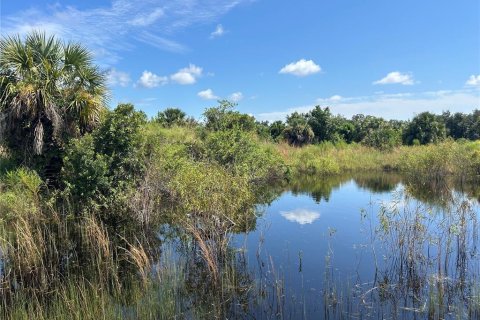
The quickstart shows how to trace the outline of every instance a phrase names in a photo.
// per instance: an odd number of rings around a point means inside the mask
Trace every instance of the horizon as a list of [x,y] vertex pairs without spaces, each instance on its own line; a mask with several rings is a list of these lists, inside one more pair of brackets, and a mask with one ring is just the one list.
[[278,3],[271,0],[169,1],[140,0],[133,3],[123,0],[101,1],[86,3],[77,0],[59,1],[22,0],[0,4],[0,29],[2,36],[18,34],[22,36],[33,30],[43,31],[66,41],[79,41],[93,52],[95,61],[108,75],[112,98],[110,108],[119,103],[132,103],[150,117],[169,107],[178,107],[198,120],[206,108],[216,105],[216,100],[227,99],[237,103],[239,112],[250,114],[260,121],[285,120],[286,115],[296,111],[307,112],[317,105],[330,108],[331,112],[348,118],[359,113],[390,119],[406,120],[425,110],[439,115],[444,111],[469,113],[480,107],[480,4],[465,0],[452,3],[444,1],[385,3],[379,1],[320,3]]

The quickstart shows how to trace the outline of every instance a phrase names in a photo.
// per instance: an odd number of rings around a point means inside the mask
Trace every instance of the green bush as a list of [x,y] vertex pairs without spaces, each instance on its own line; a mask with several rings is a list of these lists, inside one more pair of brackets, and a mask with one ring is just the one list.
[[400,146],[402,142],[401,137],[401,131],[394,128],[387,124],[382,124],[379,128],[370,130],[365,137],[362,142],[364,145],[371,147],[381,150],[391,150],[395,147]]
[[326,175],[337,174],[341,171],[339,165],[336,160],[336,159],[325,153],[321,152],[322,148],[315,146],[308,146],[301,149],[298,153],[293,164],[295,170],[299,173]]
[[62,172],[63,181],[66,193],[71,196],[73,206],[81,212],[85,210],[103,210],[109,215],[116,214],[117,208],[121,213],[127,206],[125,204],[127,195],[143,176],[146,162],[141,134],[141,127],[147,122],[144,114],[136,111],[131,103],[119,106],[107,115],[105,120],[95,132],[79,139],[72,140],[65,150],[64,165]]
[[36,172],[24,168],[20,168],[13,171],[8,171],[0,185],[0,217],[7,219],[12,219],[20,217],[28,218],[28,215],[35,216],[39,211],[39,195],[43,182]]
[[245,176],[251,181],[258,180],[267,180],[274,177],[283,175],[283,162],[281,158],[274,148],[268,147],[259,142],[253,134],[247,133],[240,130],[229,130],[227,131],[220,131],[214,132],[208,135],[205,142],[205,149],[208,158],[225,167],[236,175]]

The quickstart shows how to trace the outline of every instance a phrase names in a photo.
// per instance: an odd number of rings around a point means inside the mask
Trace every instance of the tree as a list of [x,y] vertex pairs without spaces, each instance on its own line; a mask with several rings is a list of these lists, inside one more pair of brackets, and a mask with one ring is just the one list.
[[306,116],[297,112],[295,112],[287,117],[287,125],[283,132],[283,136],[286,141],[290,144],[296,146],[302,146],[312,142],[314,138],[314,133],[312,129],[308,123]]
[[380,125],[380,127],[376,129],[370,129],[370,130],[362,141],[362,143],[368,146],[376,148],[382,150],[389,150],[397,146],[401,145],[401,131],[390,124],[386,122],[386,123]]
[[236,129],[244,131],[254,131],[258,128],[254,117],[246,114],[243,114],[237,111],[233,111],[237,104],[231,102],[227,100],[221,100],[219,106],[210,108],[204,112],[204,116],[206,120],[206,128],[213,131],[219,131],[223,130]]
[[[102,114],[106,109],[107,92],[105,75],[94,65],[90,52],[78,43],[63,43],[52,36],[47,38],[45,34],[34,32],[26,36],[24,41],[17,36],[0,39],[0,102],[1,136],[18,156],[29,162],[36,156],[52,157],[52,151],[58,150],[69,137],[78,136],[92,129],[100,120]],[[45,159],[47,165],[49,160]]]
[[272,138],[274,141],[278,141],[282,136],[282,134],[286,126],[282,121],[276,121],[272,123],[271,123],[269,127],[270,134]]
[[184,125],[186,122],[186,113],[181,110],[177,108],[168,108],[163,111],[158,113],[154,120],[155,121],[166,127],[170,127],[174,125]]
[[331,130],[332,134],[331,133],[330,139],[335,140],[333,141],[340,139],[350,144],[353,140],[355,132],[355,127],[352,122],[352,121],[345,118],[343,116],[337,115],[330,119]]
[[470,116],[469,114],[469,126],[468,126],[466,134],[468,139],[475,140],[480,139],[480,110],[474,110]]
[[352,117],[352,122],[355,128],[355,131],[353,135],[353,141],[358,142],[363,141],[368,134],[373,130],[379,129],[381,125],[385,124],[385,119],[377,117],[368,115],[366,116],[362,114],[357,114]]
[[[103,209],[113,205],[129,207],[121,201],[125,200],[123,196],[128,189],[133,187],[143,175],[145,167],[145,158],[142,148],[140,132],[141,126],[146,123],[146,115],[142,112],[135,111],[132,104],[119,104],[115,110],[108,113],[104,122],[92,133],[78,139],[72,139],[66,147],[62,176],[65,189],[72,197],[73,203],[79,210],[92,208]],[[108,210],[108,216],[115,214],[114,210]]]
[[414,141],[418,141],[418,143],[422,144],[426,144],[443,140],[446,136],[446,130],[445,125],[441,117],[436,115],[429,112],[423,112],[414,117],[404,130],[403,137],[404,142],[409,145],[414,144]]
[[308,123],[313,131],[315,136],[315,140],[319,142],[328,140],[332,140],[333,133],[331,120],[332,116],[329,108],[327,107],[323,109],[319,106],[317,106],[307,114]]

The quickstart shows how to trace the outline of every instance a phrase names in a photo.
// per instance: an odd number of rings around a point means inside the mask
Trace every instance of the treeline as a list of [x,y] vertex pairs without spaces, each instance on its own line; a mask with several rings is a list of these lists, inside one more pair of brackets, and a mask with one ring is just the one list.
[[[256,131],[260,137],[277,141],[283,140],[294,146],[301,146],[329,141],[333,142],[360,143],[380,149],[387,149],[402,145],[422,145],[441,141],[449,137],[459,139],[476,140],[480,138],[480,110],[475,110],[470,114],[444,112],[440,115],[427,112],[422,112],[409,121],[389,120],[374,116],[359,114],[348,119],[340,115],[333,115],[328,107],[323,108],[319,106],[307,113],[301,113],[295,112],[287,116],[286,121],[260,122],[253,117],[234,110],[235,105],[227,101],[220,101],[220,107],[208,109],[205,115],[206,121],[205,128],[214,128],[223,127],[232,129],[236,128],[246,131]],[[169,108],[159,113],[153,120],[167,127],[174,125],[196,125],[194,118],[187,118],[184,112],[176,108]]]

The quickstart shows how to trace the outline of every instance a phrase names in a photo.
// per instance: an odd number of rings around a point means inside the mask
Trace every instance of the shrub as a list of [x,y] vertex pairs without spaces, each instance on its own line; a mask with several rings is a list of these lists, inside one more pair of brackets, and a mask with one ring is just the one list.
[[209,134],[205,142],[205,146],[207,157],[230,170],[236,175],[245,176],[251,181],[258,180],[267,180],[273,177],[283,175],[283,161],[275,149],[267,147],[259,142],[254,135],[238,130],[229,130],[227,131],[220,131]]

